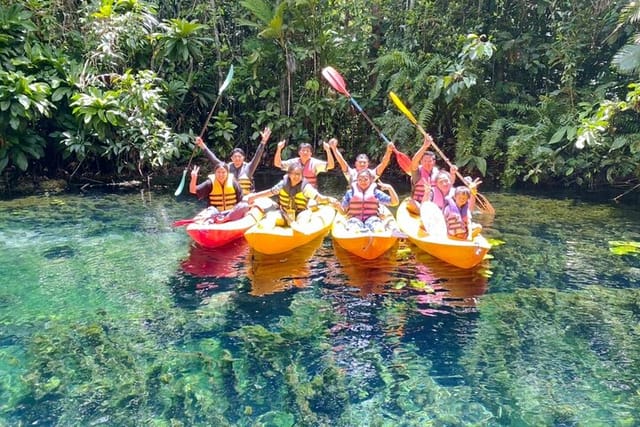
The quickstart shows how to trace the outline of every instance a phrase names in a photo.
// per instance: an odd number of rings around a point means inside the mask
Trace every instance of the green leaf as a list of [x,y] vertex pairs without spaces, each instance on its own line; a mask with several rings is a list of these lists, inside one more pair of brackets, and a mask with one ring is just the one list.
[[549,144],[554,144],[560,141],[564,136],[567,131],[567,126],[562,126],[556,131],[549,141]]
[[31,103],[31,101],[26,95],[22,94],[21,94],[17,96],[18,102],[26,109],[24,110],[28,109]]
[[14,163],[20,170],[25,171],[28,167],[28,161],[26,157],[22,151],[18,151],[18,152],[13,153],[12,158]]
[[609,249],[613,254],[618,255],[640,254],[640,242],[636,242],[628,241],[630,242],[618,241],[609,241]]

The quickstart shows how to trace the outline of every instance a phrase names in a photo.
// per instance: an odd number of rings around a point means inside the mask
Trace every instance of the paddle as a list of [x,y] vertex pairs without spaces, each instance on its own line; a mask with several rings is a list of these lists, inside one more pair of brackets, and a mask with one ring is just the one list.
[[[223,92],[229,85],[233,77],[234,71],[233,65],[231,65],[226,77],[219,89],[218,94],[213,106],[210,111],[204,123],[204,125],[199,135],[200,138],[202,138],[214,111],[220,99]],[[195,145],[192,151],[187,167],[184,169],[180,183],[175,193],[175,197],[181,194],[184,188],[186,179],[186,175],[189,168],[197,147],[197,145]]]
[[[348,91],[343,77],[332,66],[327,66],[322,70],[322,74],[334,90],[347,97],[351,103],[363,116],[383,140],[388,144],[391,142],[380,130]],[[405,154],[394,148],[394,152],[397,162],[405,173],[410,174],[411,172],[411,159]]]
[[196,221],[195,219],[191,218],[192,219],[187,219],[177,220],[172,223],[172,226],[175,227],[184,226],[192,223]]
[[[415,117],[402,101],[399,98],[394,92],[390,92],[389,97],[398,108],[409,120],[421,132],[423,136],[427,137],[428,133],[424,130]],[[487,198],[481,194],[477,192],[476,197],[480,209],[486,213],[491,214],[495,214],[495,210]],[[435,143],[432,138],[431,145],[434,149],[450,167],[453,166],[451,162]],[[460,173],[456,170],[456,175],[465,185],[471,189],[468,182],[464,179]]]

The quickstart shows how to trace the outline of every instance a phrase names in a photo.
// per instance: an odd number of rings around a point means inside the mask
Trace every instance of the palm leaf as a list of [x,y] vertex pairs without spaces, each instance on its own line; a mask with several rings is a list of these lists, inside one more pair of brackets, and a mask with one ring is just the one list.
[[640,71],[640,45],[629,44],[622,47],[613,57],[612,63],[621,73],[628,74],[633,74]]

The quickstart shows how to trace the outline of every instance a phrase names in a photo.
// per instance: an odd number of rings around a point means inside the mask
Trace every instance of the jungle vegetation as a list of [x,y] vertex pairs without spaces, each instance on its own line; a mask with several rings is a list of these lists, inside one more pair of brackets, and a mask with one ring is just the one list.
[[235,74],[206,130],[206,141],[224,159],[235,145],[253,153],[260,129],[270,125],[275,139],[287,138],[289,151],[302,141],[318,146],[321,141],[337,135],[348,161],[360,151],[379,159],[385,144],[356,111],[322,79],[321,69],[330,64],[342,73],[352,94],[401,151],[412,154],[422,142],[414,126],[388,101],[389,90],[399,95],[447,154],[466,172],[504,189],[522,184],[592,188],[602,186],[635,186],[640,177],[640,2],[607,0],[467,1],[447,0],[220,0],[196,1],[89,0],[0,0],[0,171],[7,183],[23,175],[74,178],[107,173],[126,176],[170,173],[171,168],[183,168],[231,64]]

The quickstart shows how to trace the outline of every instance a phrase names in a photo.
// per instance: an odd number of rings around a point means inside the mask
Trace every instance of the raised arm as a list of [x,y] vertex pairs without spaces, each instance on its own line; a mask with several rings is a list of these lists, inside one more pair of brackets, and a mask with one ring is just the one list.
[[342,171],[345,175],[348,171],[348,165],[346,161],[340,152],[337,147],[338,141],[337,139],[333,138],[329,141],[329,143],[333,152],[333,155],[335,159],[338,163]]
[[286,140],[282,140],[278,142],[276,150],[274,157],[274,166],[278,168],[282,168],[282,164],[281,153],[286,143]]
[[223,163],[223,161],[218,158],[217,157],[206,145],[201,137],[197,136],[199,137],[196,137],[196,143],[204,152],[207,157],[212,163],[213,164]]
[[399,198],[395,190],[391,185],[380,182],[377,183],[378,187],[380,190],[387,191],[391,199],[389,206],[393,207],[398,205],[399,203]]
[[392,153],[395,148],[395,146],[393,142],[389,142],[386,149],[385,153],[379,164],[375,167],[376,177],[380,177],[390,162]]
[[195,194],[197,193],[197,181],[199,170],[199,166],[194,166],[191,172],[191,177],[190,181],[189,188],[190,193]]
[[[323,146],[327,154],[327,165],[326,169],[327,171],[333,169],[335,165],[334,160],[332,153],[332,150],[330,144],[331,143],[323,142]],[[334,140],[336,138],[332,138],[330,141]],[[336,143],[337,145],[337,141],[336,139]]]
[[262,156],[265,151],[267,143],[271,135],[271,131],[269,127],[265,127],[263,131],[260,133],[261,137],[261,141],[256,150],[256,152],[251,160],[248,165],[248,176],[252,177],[256,170]]
[[424,154],[427,150],[431,144],[432,140],[429,135],[425,135],[422,146],[420,148],[414,155],[412,159],[411,167],[411,171],[417,171],[420,165],[421,160]]

